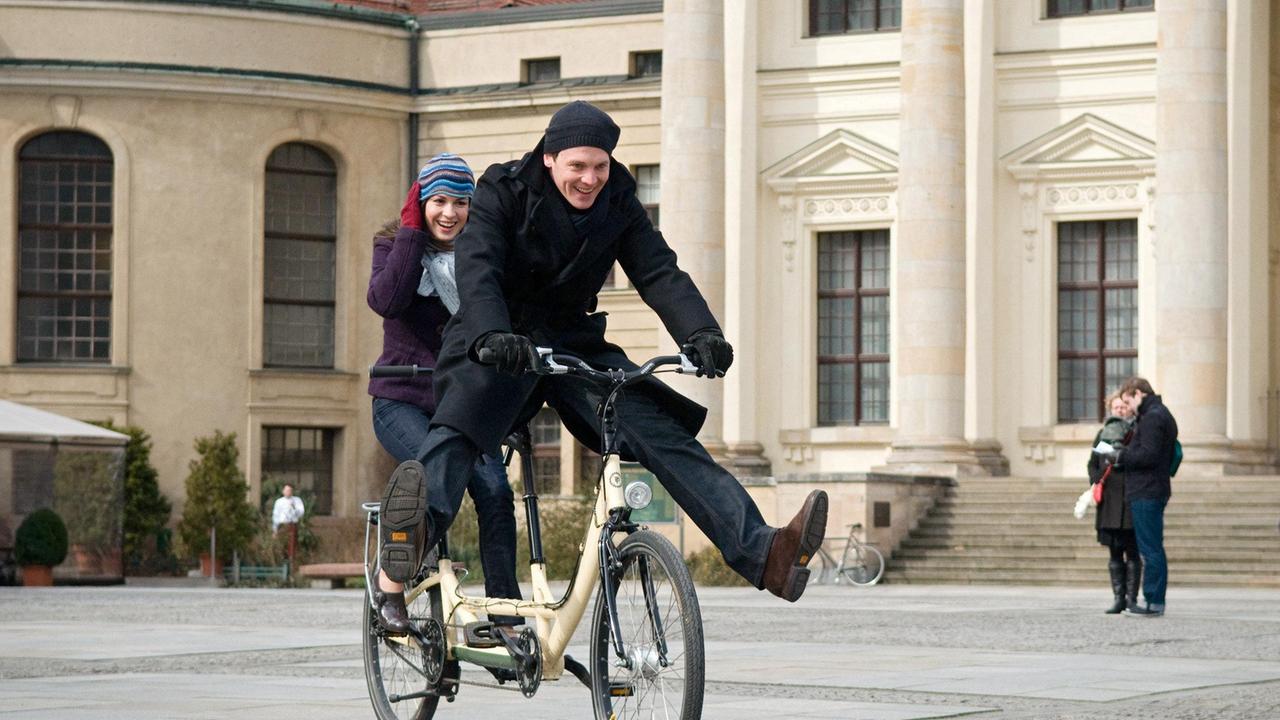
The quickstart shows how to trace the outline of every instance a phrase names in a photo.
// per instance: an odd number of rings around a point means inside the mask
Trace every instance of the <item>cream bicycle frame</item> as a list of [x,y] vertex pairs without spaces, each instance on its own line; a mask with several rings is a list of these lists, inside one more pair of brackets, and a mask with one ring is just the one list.
[[[545,563],[530,563],[533,600],[468,596],[461,591],[460,582],[448,558],[440,558],[438,570],[419,584],[405,590],[408,605],[433,587],[440,586],[443,615],[446,619],[445,635],[450,659],[456,659],[454,649],[460,645],[458,634],[460,628],[479,619],[478,613],[512,615],[534,619],[542,650],[542,680],[557,680],[564,674],[564,653],[592,597],[598,582],[600,569],[597,557],[601,530],[612,511],[625,505],[620,462],[617,453],[606,457],[601,478],[598,482],[592,521],[587,527],[575,576],[563,597],[554,598],[548,584]],[[467,648],[467,659],[492,655],[496,661],[509,658],[506,648]],[[407,644],[414,641],[407,636],[393,639]]]

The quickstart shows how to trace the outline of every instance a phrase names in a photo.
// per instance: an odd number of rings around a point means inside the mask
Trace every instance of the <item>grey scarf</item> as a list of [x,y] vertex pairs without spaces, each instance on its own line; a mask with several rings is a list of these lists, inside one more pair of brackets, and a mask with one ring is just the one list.
[[428,248],[421,259],[421,263],[424,269],[417,292],[417,294],[424,296],[437,295],[451,314],[456,314],[460,303],[455,276],[455,256],[453,251],[440,251]]

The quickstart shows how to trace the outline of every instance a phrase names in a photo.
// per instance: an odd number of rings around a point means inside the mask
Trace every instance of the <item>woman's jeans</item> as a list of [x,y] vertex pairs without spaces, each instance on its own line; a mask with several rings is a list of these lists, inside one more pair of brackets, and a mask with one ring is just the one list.
[[[516,577],[516,532],[514,512],[514,497],[503,463],[497,458],[483,454],[477,462],[466,487],[474,502],[478,518],[481,563],[485,578],[486,595],[491,597],[520,599],[521,593]],[[383,448],[399,462],[418,458],[429,429],[431,417],[425,410],[413,404],[384,398],[373,398],[373,423],[375,434]],[[506,624],[516,624],[523,621],[520,617],[492,616],[491,620]]]
[[1143,582],[1143,595],[1148,604],[1164,605],[1167,583],[1167,565],[1163,542],[1163,515],[1168,498],[1162,499],[1137,499],[1130,501],[1135,535],[1145,567]]

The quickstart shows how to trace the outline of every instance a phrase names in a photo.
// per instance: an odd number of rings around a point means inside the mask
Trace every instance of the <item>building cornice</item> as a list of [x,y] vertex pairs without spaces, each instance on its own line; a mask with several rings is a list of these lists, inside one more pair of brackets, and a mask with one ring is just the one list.
[[419,16],[418,20],[423,30],[428,31],[529,23],[549,22],[604,17],[649,14],[661,14],[663,10],[663,0],[596,0],[591,2],[503,8],[476,12],[429,13]]
[[90,64],[86,66],[73,66],[64,62],[19,64],[0,57],[0,87],[10,91],[27,91],[35,93],[68,92],[127,93],[133,95],[155,95],[169,98],[202,98],[221,96],[241,101],[337,106],[367,114],[380,115],[391,114],[402,115],[413,110],[413,100],[407,89],[388,90],[360,87],[344,83],[324,83],[246,73],[200,73],[148,68],[126,68],[113,64]]
[[58,8],[121,5],[133,5],[143,10],[154,11],[159,7],[170,6],[177,12],[187,12],[194,8],[226,9],[259,12],[270,12],[306,16],[389,27],[403,28],[414,16],[410,14],[395,13],[313,0],[149,0],[145,2],[138,0],[59,0],[55,3],[48,0],[0,0],[0,5]]

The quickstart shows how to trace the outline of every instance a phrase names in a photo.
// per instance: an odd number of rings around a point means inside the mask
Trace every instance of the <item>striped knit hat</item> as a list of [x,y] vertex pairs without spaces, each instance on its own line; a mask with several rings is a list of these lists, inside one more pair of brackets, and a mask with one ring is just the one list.
[[430,159],[422,168],[418,176],[418,182],[421,188],[419,201],[423,202],[435,195],[443,195],[460,198],[471,198],[475,189],[475,182],[472,170],[462,158],[452,153],[441,153]]

